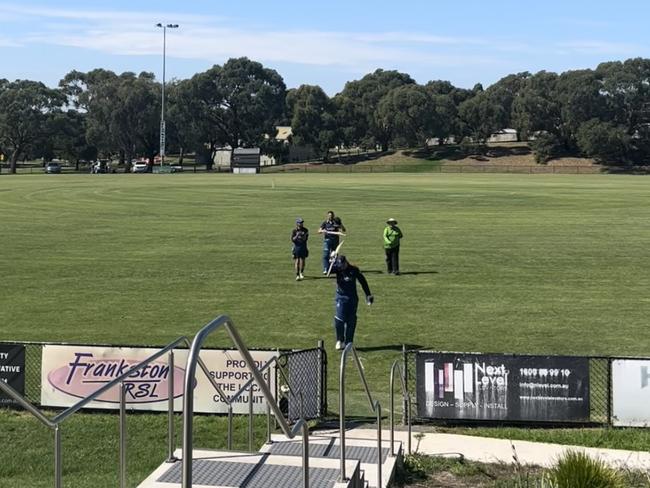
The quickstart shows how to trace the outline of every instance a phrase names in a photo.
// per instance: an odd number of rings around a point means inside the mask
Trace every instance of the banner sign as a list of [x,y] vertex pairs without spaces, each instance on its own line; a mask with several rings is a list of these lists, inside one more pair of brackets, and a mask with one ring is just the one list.
[[612,425],[617,426],[646,427],[650,425],[650,413],[647,408],[650,403],[650,360],[613,360],[612,365]]
[[539,356],[516,356],[512,355],[418,352],[416,356],[416,387],[418,414],[421,418],[479,420],[524,421],[544,421],[563,422],[590,421],[589,360],[583,357]]
[[[41,393],[41,406],[68,407],[86,397],[155,353],[160,349],[114,347],[45,345],[42,350]],[[168,410],[169,380],[173,377],[174,410],[181,411],[187,350],[175,350],[174,355],[174,370],[170,371],[167,354],[162,356],[125,379],[127,407],[134,410],[163,411]],[[209,370],[210,375],[229,397],[233,395],[252,377],[238,351],[224,350],[203,350],[199,355]],[[194,412],[209,413],[227,413],[227,405],[220,397],[201,368],[197,366],[194,393]],[[119,409],[119,388],[116,386],[89,403],[85,408]],[[259,369],[277,354],[272,351],[249,351]],[[249,394],[245,393],[233,405],[233,413],[248,413]],[[255,384],[253,400],[255,413],[266,413],[264,400]],[[264,372],[265,379],[271,378],[271,392],[275,387],[275,365]]]
[[[0,380],[10,386],[23,396],[25,392],[25,347],[22,345],[0,344]],[[0,392],[0,405],[6,406],[16,404],[16,402],[2,392]]]

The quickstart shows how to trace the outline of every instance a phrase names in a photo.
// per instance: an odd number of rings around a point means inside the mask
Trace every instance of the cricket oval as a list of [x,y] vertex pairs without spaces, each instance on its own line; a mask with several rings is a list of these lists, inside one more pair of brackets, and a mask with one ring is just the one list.
[[[75,359],[69,363],[50,372],[47,377],[49,384],[56,389],[66,394],[79,398],[85,398],[92,394],[103,386],[141,363],[141,360],[118,358],[113,359],[105,358],[93,358],[93,353],[75,353]],[[161,362],[153,362],[144,366],[124,379],[126,403],[149,403],[167,401],[169,397],[169,365]],[[182,397],[185,369],[174,366],[173,377],[174,389],[173,394],[174,398]],[[94,401],[110,403],[120,403],[120,390],[118,385],[99,396]]]

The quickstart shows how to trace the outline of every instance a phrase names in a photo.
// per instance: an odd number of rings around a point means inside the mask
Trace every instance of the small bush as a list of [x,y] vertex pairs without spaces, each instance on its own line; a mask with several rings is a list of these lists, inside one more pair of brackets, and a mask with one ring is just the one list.
[[543,132],[537,135],[536,135],[534,140],[531,142],[531,146],[535,159],[538,164],[544,164],[558,155],[561,145],[559,139],[553,134]]
[[551,469],[549,474],[551,479],[558,488],[624,488],[623,480],[617,471],[607,466],[603,461],[591,458],[583,452],[567,451],[558,461],[556,465]]

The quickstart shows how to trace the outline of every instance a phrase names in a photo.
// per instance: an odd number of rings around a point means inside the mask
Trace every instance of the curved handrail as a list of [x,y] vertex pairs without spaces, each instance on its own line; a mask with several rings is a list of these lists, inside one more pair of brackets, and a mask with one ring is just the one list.
[[[20,394],[8,385],[0,381],[0,389],[8,394],[35,417],[55,433],[54,445],[55,488],[60,488],[62,484],[61,439],[61,425],[67,418],[104,393],[115,386],[120,385],[120,433],[124,434],[124,417],[125,411],[124,380],[164,354],[169,353],[174,354],[170,352],[181,344],[189,345],[188,339],[184,336],[177,339],[160,350],[142,361],[89,395],[68,408],[50,420],[43,412],[29,402]],[[124,442],[120,442],[120,456],[121,486],[125,486],[125,450]],[[173,424],[173,392],[170,394],[170,421],[169,444],[171,452],[172,447],[173,435],[171,428]],[[170,386],[173,379],[173,370],[170,370]],[[209,372],[203,363],[202,368],[209,377]]]
[[39,409],[27,400],[18,392],[8,384],[0,380],[0,391],[2,391],[18,403],[26,410],[47,427],[53,430],[57,427],[57,424],[52,421]]
[[353,343],[348,343],[342,352],[340,368],[339,389],[339,405],[340,427],[340,482],[346,482],[345,469],[345,373],[347,354],[351,353],[354,359],[372,411],[377,414],[378,465],[377,466],[377,486],[382,487],[382,449],[381,426],[381,406],[379,402],[374,400],[368,386],[362,366]]
[[222,315],[217,317],[207,324],[197,333],[192,342],[188,356],[184,383],[183,434],[182,488],[192,488],[193,430],[193,408],[194,403],[193,392],[194,380],[198,358],[203,343],[210,334],[222,326],[226,329],[233,343],[240,353],[253,377],[271,409],[285,435],[289,438],[294,438],[301,429],[303,437],[303,488],[308,488],[309,484],[309,426],[303,417],[290,429],[260,371],[255,365],[253,359],[234,326],[232,321],[228,316]]
[[403,369],[397,360],[391,366],[390,379],[390,449],[391,456],[395,456],[394,449],[394,380],[395,372],[398,368],[401,371],[399,376],[402,390],[402,397],[406,404],[406,420],[408,428],[407,452],[411,455],[411,398],[404,379]]

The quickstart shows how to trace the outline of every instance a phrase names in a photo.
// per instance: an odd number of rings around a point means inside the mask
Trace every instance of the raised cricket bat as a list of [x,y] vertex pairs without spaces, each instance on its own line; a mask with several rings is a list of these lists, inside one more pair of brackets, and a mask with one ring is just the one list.
[[330,257],[330,263],[327,274],[326,276],[329,277],[335,261],[335,259],[338,255],[342,245],[343,245],[344,241],[341,241]]
[[329,234],[342,236],[346,236],[346,234],[342,232],[338,231],[330,231],[324,230],[323,233]]

